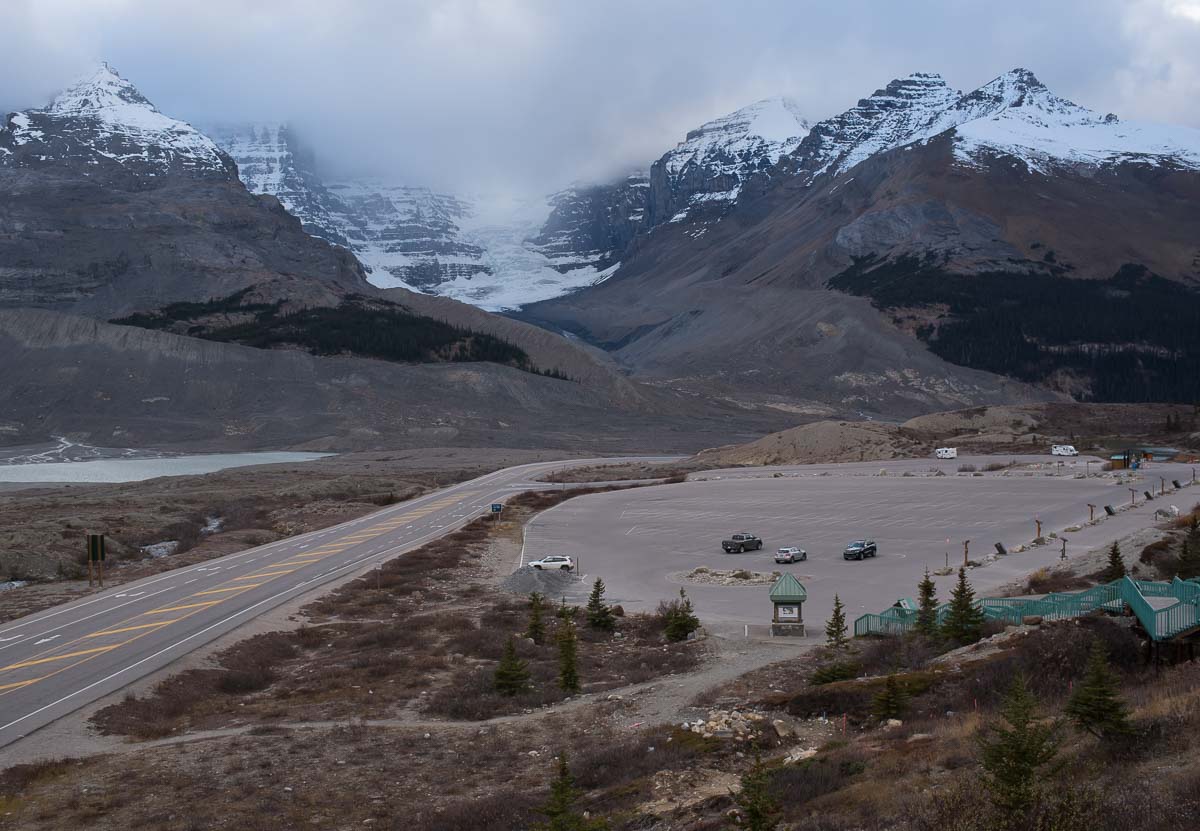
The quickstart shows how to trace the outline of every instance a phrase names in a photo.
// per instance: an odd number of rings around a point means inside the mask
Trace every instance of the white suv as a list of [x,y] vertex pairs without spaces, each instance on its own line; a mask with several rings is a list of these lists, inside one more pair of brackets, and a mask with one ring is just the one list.
[[574,570],[575,566],[574,560],[570,556],[555,555],[551,555],[530,562],[528,565],[537,570],[552,569],[558,569],[568,571]]
[[778,564],[792,563],[807,560],[807,554],[805,550],[797,547],[784,547],[778,549],[774,557],[775,562]]

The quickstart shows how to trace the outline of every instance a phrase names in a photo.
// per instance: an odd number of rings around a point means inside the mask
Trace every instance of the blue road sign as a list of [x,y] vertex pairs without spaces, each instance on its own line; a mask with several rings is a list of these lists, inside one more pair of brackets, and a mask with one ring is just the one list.
[[503,508],[503,503],[491,503],[491,513],[500,513]]

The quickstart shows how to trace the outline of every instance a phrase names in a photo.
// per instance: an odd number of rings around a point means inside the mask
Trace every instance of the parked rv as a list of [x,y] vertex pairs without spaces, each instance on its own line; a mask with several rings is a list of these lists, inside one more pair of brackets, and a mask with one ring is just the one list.
[[951,447],[944,447],[935,449],[935,456],[939,459],[957,459],[957,448]]

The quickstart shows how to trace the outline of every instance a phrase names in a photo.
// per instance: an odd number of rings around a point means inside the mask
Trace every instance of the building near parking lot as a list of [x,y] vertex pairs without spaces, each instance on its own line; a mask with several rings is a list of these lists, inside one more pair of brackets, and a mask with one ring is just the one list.
[[772,635],[804,636],[805,630],[802,615],[802,606],[807,597],[807,591],[792,573],[784,573],[771,587],[769,595],[773,605]]

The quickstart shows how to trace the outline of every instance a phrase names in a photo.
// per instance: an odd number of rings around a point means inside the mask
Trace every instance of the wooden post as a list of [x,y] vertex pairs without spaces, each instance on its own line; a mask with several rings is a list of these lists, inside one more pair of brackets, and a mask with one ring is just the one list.
[[1040,539],[1042,536],[1042,529],[1041,531],[1042,524],[1040,519],[1035,518],[1036,530],[1035,539]]
[[1096,505],[1088,503],[1089,511],[1089,522],[1094,521],[1095,517],[1094,513]]
[[1160,495],[1165,494],[1165,478],[1160,476]]
[[965,568],[968,564],[969,540],[964,540],[963,544],[964,548],[964,558],[963,565]]
[[1136,506],[1136,488],[1129,488],[1131,495],[1131,506]]

